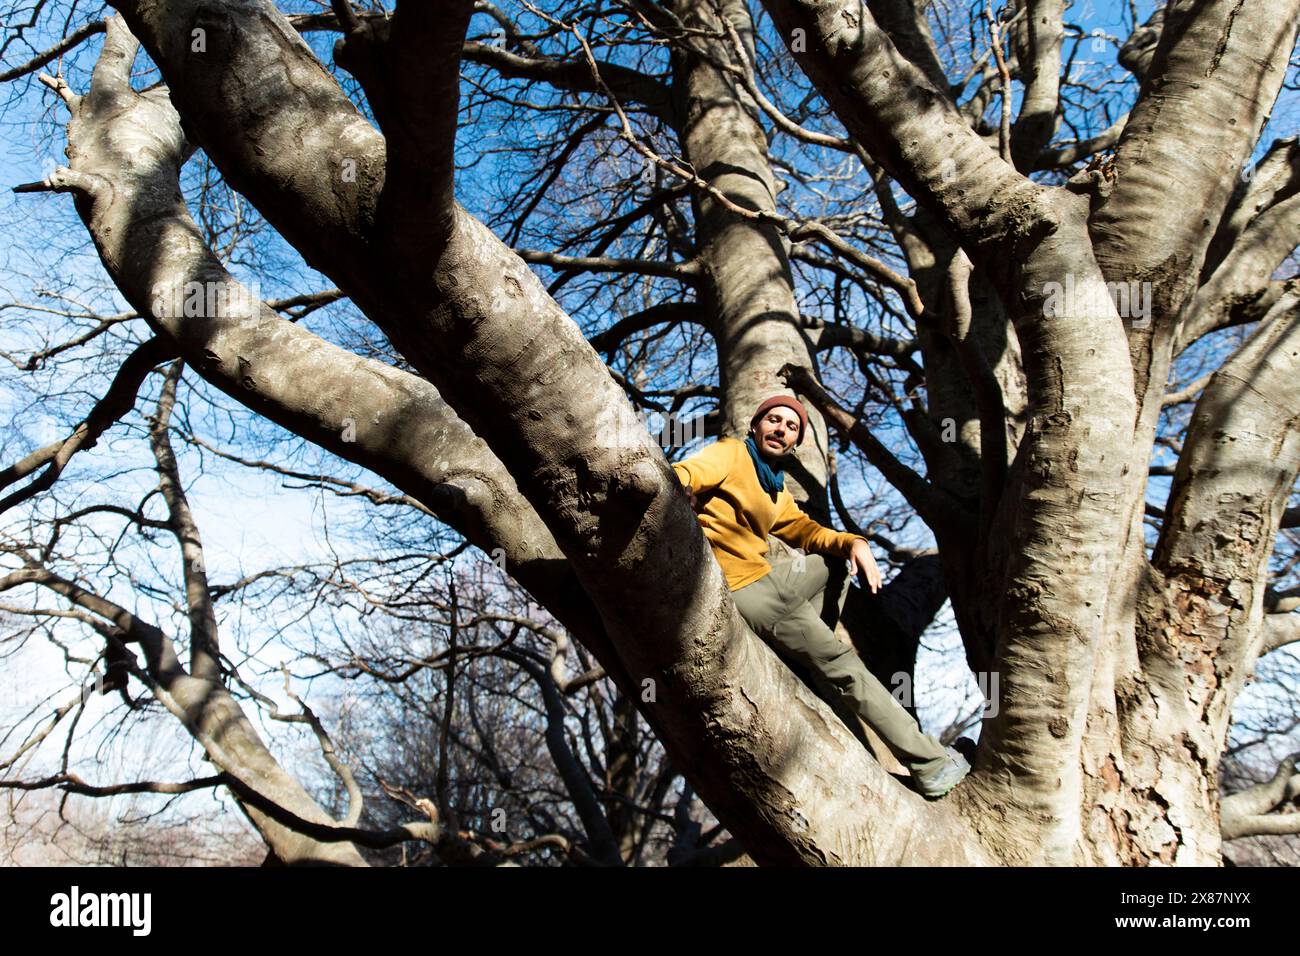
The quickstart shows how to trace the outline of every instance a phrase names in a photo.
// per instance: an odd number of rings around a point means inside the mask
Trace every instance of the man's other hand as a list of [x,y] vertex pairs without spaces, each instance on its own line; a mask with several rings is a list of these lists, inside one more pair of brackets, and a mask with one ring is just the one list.
[[856,576],[860,571],[864,573],[867,584],[873,593],[878,592],[882,582],[879,568],[866,541],[860,538],[853,542],[849,559],[851,573]]

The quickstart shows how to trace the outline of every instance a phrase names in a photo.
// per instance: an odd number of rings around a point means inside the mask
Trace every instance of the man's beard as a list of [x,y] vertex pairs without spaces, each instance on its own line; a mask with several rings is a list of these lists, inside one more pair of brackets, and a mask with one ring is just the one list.
[[781,460],[790,455],[793,451],[794,446],[787,447],[783,446],[779,449],[768,443],[768,440],[765,439],[758,443],[760,453],[765,459],[774,460]]

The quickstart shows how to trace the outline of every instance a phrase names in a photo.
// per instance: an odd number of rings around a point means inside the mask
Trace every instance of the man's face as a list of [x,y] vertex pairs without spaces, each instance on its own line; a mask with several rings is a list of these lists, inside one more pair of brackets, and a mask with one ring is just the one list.
[[766,459],[775,459],[787,455],[794,447],[799,436],[800,424],[799,416],[793,409],[783,406],[777,406],[766,411],[754,428],[755,440],[761,455]]

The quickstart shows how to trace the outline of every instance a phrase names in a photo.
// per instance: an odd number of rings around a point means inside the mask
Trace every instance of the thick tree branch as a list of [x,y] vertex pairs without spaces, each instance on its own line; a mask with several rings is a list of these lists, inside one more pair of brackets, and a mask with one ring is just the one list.
[[[463,56],[465,61],[490,67],[503,77],[543,81],[559,89],[588,92],[598,92],[590,71],[580,58],[559,60],[519,55],[497,45],[472,42],[465,42]],[[664,84],[652,77],[622,65],[601,61],[598,65],[602,79],[621,101],[640,105],[672,127],[676,118],[670,93]]]
[[1076,143],[1044,149],[1033,163],[1032,170],[1057,169],[1070,166],[1105,150],[1110,149],[1118,142],[1128,121],[1128,116],[1126,112],[1109,127],[1097,135]]
[[[1189,699],[1203,714],[1214,741],[1226,730],[1233,698],[1261,652],[1265,569],[1300,466],[1300,326],[1300,292],[1282,298],[1259,328],[1217,372],[1200,397],[1178,463],[1152,563],[1160,573],[1160,597],[1142,610],[1153,633],[1174,635],[1174,639],[1154,640],[1142,650],[1146,667],[1162,681],[1181,688],[1177,700]],[[1182,690],[1190,661],[1198,661],[1205,678]]]
[[[1116,152],[1117,181],[1107,200],[1092,214],[1090,226],[1098,260],[1108,280],[1153,282],[1153,324],[1169,321],[1195,289],[1212,232],[1204,226],[1219,220],[1283,80],[1300,21],[1300,0],[1285,0],[1280,4],[1242,6],[1240,0],[1171,0],[1150,70]],[[1168,202],[1170,183],[1195,197],[1201,214],[1189,217],[1178,204]],[[1142,230],[1132,229],[1133,222],[1143,222]]]
[[948,265],[946,287],[950,337],[954,344],[975,397],[980,421],[980,455],[982,478],[980,499],[981,537],[985,537],[991,532],[991,523],[1004,487],[1009,462],[1006,423],[1006,408],[1001,387],[977,341],[971,337],[972,310],[969,291],[972,277],[971,264],[965,253],[957,250]]
[[1298,757],[1292,756],[1282,761],[1273,777],[1269,780],[1223,798],[1220,805],[1222,838],[1227,840],[1256,835],[1300,833],[1300,812],[1275,813],[1300,795],[1300,774],[1294,773]]
[[1023,0],[1028,12],[1022,24],[1011,31],[1025,88],[1018,116],[1011,133],[1011,152],[1016,168],[1026,172],[1040,167],[1043,152],[1055,134],[1059,121],[1058,115],[1062,41],[1064,33],[1062,23],[1065,0]]
[[62,773],[32,781],[12,780],[0,780],[0,789],[32,790],[56,788],[66,793],[95,797],[108,797],[126,794],[148,793],[165,794],[181,794],[224,785],[227,779],[222,774],[175,783],[167,783],[152,781],[135,781],[123,784],[97,785],[88,783],[76,774]]
[[[1239,183],[1207,251],[1202,280],[1212,276],[1222,263],[1234,252],[1243,233],[1267,211],[1300,193],[1300,136],[1275,140],[1265,155],[1254,167],[1243,171],[1244,181]],[[1293,229],[1291,235],[1293,243],[1300,243],[1300,235]]]
[[947,78],[936,49],[926,11],[927,4],[916,0],[868,0],[867,4],[875,21],[888,36],[897,50],[915,66],[936,89],[944,89],[947,84]]
[[591,337],[589,341],[593,348],[603,353],[609,353],[620,347],[630,336],[661,324],[704,323],[703,311],[697,302],[665,302],[620,319],[607,329]]
[[184,490],[178,466],[168,435],[170,420],[176,397],[176,388],[184,363],[178,359],[168,371],[150,430],[150,442],[155,458],[161,492],[168,509],[167,524],[180,547],[187,608],[190,622],[190,673],[197,679],[219,682],[222,676],[217,621],[208,582],[200,533]]
[[906,359],[920,348],[915,339],[899,339],[874,333],[852,325],[825,322],[806,316],[800,316],[800,328],[806,331],[816,352],[836,347],[846,348],[860,355],[865,354],[888,356],[898,359]]
[[1212,331],[1243,321],[1256,320],[1273,305],[1282,289],[1281,283],[1270,281],[1278,268],[1300,243],[1300,147],[1294,138],[1276,142],[1249,183],[1239,190],[1208,251],[1200,287],[1175,347],[1180,350]]
[[577,270],[601,273],[608,272],[635,275],[657,276],[674,279],[689,284],[697,284],[703,274],[697,262],[678,262],[632,259],[623,259],[596,256],[584,257],[568,256],[539,250],[515,249],[514,253],[527,263],[546,266],[559,270]]
[[1145,84],[1162,33],[1167,7],[1161,4],[1141,26],[1135,26],[1134,30],[1121,46],[1117,58],[1119,63]]
[[951,100],[897,50],[859,0],[768,0],[765,5],[787,39],[800,29],[808,39],[807,50],[793,49],[794,55],[852,135],[902,185],[974,251],[1003,250],[1043,225],[1045,211],[1037,206],[1039,189],[995,156],[958,113]]
[[412,261],[434,259],[451,229],[454,207],[454,147],[459,108],[459,66],[464,37],[474,6],[473,0],[456,0],[435,4],[411,0],[401,0],[391,18],[359,20],[336,47],[335,60],[360,80],[386,141],[384,178],[378,195],[374,236],[380,252],[400,275]]
[[1263,638],[1260,651],[1260,657],[1280,648],[1300,641],[1300,616],[1292,613],[1271,613],[1265,615],[1262,626],[1263,630]]
[[[1252,283],[1248,259],[1240,260],[1243,269],[1241,273],[1231,268],[1221,269],[1215,274],[1221,280],[1201,289],[1206,295],[1203,307],[1199,293],[1192,314],[1182,329],[1174,346],[1175,354],[1180,353],[1207,335],[1228,328],[1254,324],[1260,322],[1285,298],[1300,288],[1300,278],[1266,281],[1258,285]],[[1210,296],[1214,292],[1224,293],[1216,300],[1210,301]],[[1225,266],[1237,261],[1234,256]]]
[[[219,4],[206,0],[174,0],[147,4],[132,0],[118,0],[116,6],[160,69],[169,87],[160,91],[188,119],[187,133],[223,172],[231,186],[245,195],[310,265],[328,275],[340,286],[353,285],[373,267],[364,242],[373,225],[380,185],[385,181],[385,142],[284,18],[265,0],[243,0]],[[205,52],[197,56],[191,49],[194,28],[204,30]]]

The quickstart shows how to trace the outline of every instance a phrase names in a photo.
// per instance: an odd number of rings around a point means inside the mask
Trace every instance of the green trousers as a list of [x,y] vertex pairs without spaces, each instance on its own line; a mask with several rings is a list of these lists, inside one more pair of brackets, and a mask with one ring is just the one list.
[[832,631],[847,596],[848,574],[842,561],[829,562],[820,555],[808,555],[774,564],[770,574],[731,593],[734,601],[748,625],[788,662],[792,662],[811,678],[814,689],[844,718],[841,708],[856,715],[876,732],[903,765],[917,773],[936,772],[948,759],[943,746],[934,738],[922,732],[915,720],[867,669],[854,649],[840,641]]

